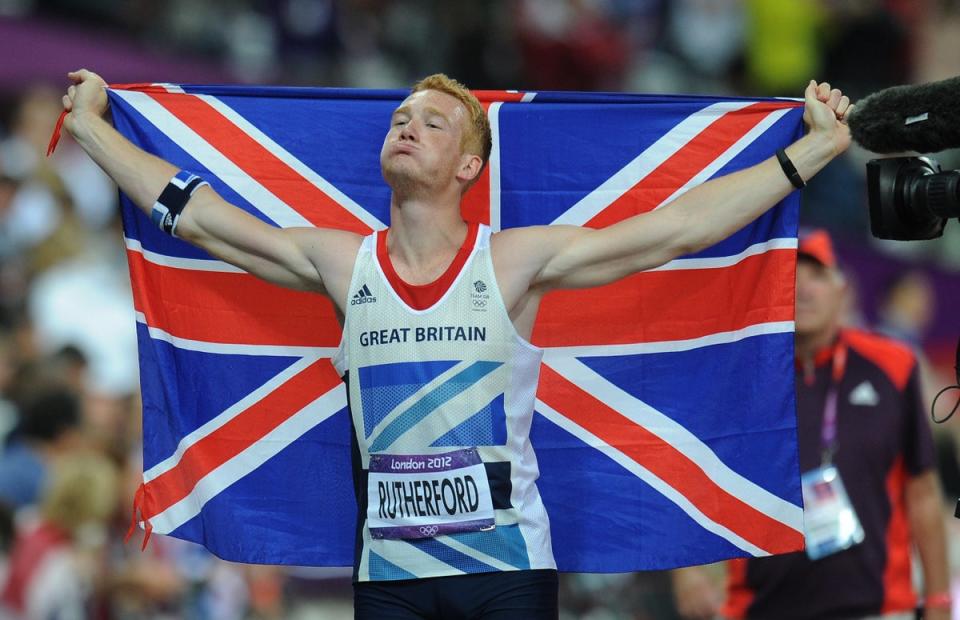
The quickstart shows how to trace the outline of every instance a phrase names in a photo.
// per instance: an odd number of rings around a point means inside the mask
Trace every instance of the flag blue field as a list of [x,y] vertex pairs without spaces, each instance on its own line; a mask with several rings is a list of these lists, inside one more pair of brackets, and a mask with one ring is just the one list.
[[[600,288],[550,293],[541,306],[532,341],[546,349],[531,437],[542,469],[539,485],[549,516],[560,570],[604,572],[661,569],[734,557],[769,555],[803,548],[802,511],[795,433],[793,316],[798,196],[796,192],[759,219],[711,248]],[[201,543],[222,558],[245,562],[324,566],[353,565],[356,510],[350,466],[351,429],[344,386],[329,361],[341,337],[332,303],[322,296],[276,288],[161,232],[123,197],[124,228],[138,323],[144,420],[144,478],[135,505],[146,529]],[[601,228],[631,215],[654,210],[706,180],[758,163],[801,135],[801,107],[798,101],[614,94],[477,91],[491,122],[495,144],[489,165],[463,202],[464,217],[499,229],[537,224],[571,224]],[[114,125],[137,145],[205,178],[225,199],[274,226],[333,226],[363,234],[389,226],[389,190],[379,174],[379,153],[391,113],[407,93],[399,91],[138,84],[109,89]]]

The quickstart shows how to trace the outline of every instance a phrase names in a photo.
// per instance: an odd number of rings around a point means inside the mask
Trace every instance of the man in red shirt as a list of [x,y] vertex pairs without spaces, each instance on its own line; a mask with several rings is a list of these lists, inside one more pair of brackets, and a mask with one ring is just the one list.
[[[948,620],[950,604],[943,505],[935,469],[933,444],[920,392],[916,359],[908,347],[890,339],[841,326],[847,287],[826,232],[821,230],[802,236],[798,250],[796,302],[796,348],[799,468],[806,482],[804,492],[807,552],[729,562],[726,603],[722,604],[700,568],[674,571],[675,597],[682,616],[690,618],[713,618],[717,613],[728,618],[895,618],[912,619],[918,603],[925,608],[925,619]],[[911,547],[916,544],[923,570],[924,591],[918,599],[911,582]],[[842,489],[831,481],[842,479]],[[837,490],[847,498],[837,501]]]

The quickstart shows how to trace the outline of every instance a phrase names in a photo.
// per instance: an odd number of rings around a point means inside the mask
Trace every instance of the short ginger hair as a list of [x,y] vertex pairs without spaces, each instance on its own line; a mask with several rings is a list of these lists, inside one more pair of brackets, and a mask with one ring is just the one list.
[[459,100],[467,110],[469,121],[466,125],[461,144],[462,151],[477,155],[481,157],[485,166],[490,156],[492,145],[491,129],[487,115],[476,96],[460,82],[441,73],[437,73],[426,77],[417,82],[411,89],[411,94],[426,90],[433,90],[447,94]]

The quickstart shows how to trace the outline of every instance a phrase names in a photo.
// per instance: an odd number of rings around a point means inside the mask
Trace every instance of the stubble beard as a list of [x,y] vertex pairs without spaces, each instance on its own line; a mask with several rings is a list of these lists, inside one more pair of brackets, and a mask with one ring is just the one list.
[[416,196],[431,192],[434,180],[428,173],[410,166],[405,166],[396,162],[389,161],[382,165],[381,171],[383,178],[395,194],[406,197]]

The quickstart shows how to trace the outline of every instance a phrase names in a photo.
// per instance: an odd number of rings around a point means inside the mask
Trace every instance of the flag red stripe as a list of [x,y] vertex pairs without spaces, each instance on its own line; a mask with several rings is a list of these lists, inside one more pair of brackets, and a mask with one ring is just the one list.
[[549,347],[654,342],[690,339],[739,329],[765,322],[793,321],[794,312],[795,250],[772,250],[746,258],[731,267],[643,272],[602,287],[552,292],[543,299],[531,340],[536,344]]
[[775,110],[796,107],[802,104],[790,102],[758,102],[735,111],[728,112],[717,119],[625,193],[586,223],[589,227],[602,228],[636,214],[652,210],[701,171]]
[[542,365],[538,398],[583,428],[618,450],[664,481],[686,498],[711,520],[723,526],[761,549],[774,554],[797,550],[803,547],[803,534],[759,511],[730,494],[708,477],[701,468],[671,445],[573,384],[548,366]]
[[490,103],[497,102],[520,102],[527,93],[523,92],[510,92],[502,90],[473,90],[471,91],[486,108]]
[[[468,190],[461,201],[461,215],[466,222],[477,222],[489,225],[490,221],[490,167],[488,162],[477,180]],[[490,101],[481,103],[485,113],[489,114]]]
[[148,92],[150,96],[251,177],[317,227],[342,229],[366,235],[372,230],[356,216],[310,182],[205,101],[196,96],[161,92]]
[[471,223],[480,223],[489,225],[490,221],[490,167],[487,165],[474,185],[466,192],[461,202],[461,214],[464,220]]
[[161,329],[176,337],[214,343],[311,347],[335,347],[339,345],[340,329],[332,302],[323,295],[281,288],[258,279],[249,274],[200,271],[163,266],[147,261],[139,251],[127,250],[135,309],[145,315],[147,325]]
[[328,359],[321,359],[312,364],[244,411],[188,448],[175,466],[146,484],[142,514],[143,518],[148,519],[162,512],[188,495],[199,481],[214,470],[242,452],[323,394],[341,384],[341,379]]

